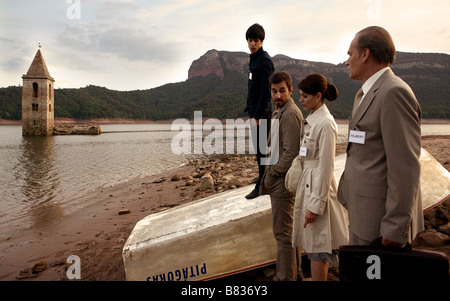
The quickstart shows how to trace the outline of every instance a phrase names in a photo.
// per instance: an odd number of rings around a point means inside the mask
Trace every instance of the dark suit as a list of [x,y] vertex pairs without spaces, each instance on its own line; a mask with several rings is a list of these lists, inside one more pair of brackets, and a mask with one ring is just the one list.
[[366,134],[364,144],[348,143],[346,167],[339,183],[338,196],[339,201],[348,209],[349,217],[351,244],[353,235],[369,242],[381,235],[385,238],[397,242],[411,241],[417,233],[423,230],[423,218],[420,185],[420,165],[419,161],[421,146],[421,108],[414,94],[408,85],[388,69],[374,84],[365,96],[361,104],[356,110],[349,123],[349,130],[358,130]]
[[[261,149],[261,145],[265,146],[268,143],[266,139],[270,130],[270,121],[273,108],[270,89],[269,78],[274,72],[274,65],[272,60],[268,53],[261,48],[255,53],[250,55],[248,89],[246,112],[248,112],[250,118],[254,118],[258,120],[266,120],[265,126],[251,126],[253,147],[255,151],[259,170],[259,176],[255,186],[255,190],[258,191],[265,168],[261,163],[262,158],[266,152],[265,148]],[[261,137],[265,138],[261,144],[260,141]]]

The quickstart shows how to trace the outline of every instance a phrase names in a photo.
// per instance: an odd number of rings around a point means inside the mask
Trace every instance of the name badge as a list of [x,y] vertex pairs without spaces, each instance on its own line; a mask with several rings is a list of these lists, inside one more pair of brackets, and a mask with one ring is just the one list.
[[354,143],[361,144],[365,144],[365,140],[366,132],[362,131],[350,130],[349,138],[349,142]]
[[305,147],[300,147],[299,155],[305,157],[307,154],[307,148]]
[[249,80],[252,80],[252,73],[249,73]]

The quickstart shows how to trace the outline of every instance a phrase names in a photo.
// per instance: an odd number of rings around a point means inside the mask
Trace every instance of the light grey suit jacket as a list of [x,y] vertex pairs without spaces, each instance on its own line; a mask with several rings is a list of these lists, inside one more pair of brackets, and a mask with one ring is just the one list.
[[347,150],[347,159],[345,169],[340,181],[338,191],[338,200],[348,209],[349,215],[350,232],[367,241],[372,241],[380,235],[393,241],[400,242],[411,241],[417,233],[423,230],[423,216],[421,200],[420,179],[420,165],[419,161],[421,146],[421,108],[414,94],[408,85],[388,69],[374,84],[365,96],[362,102],[350,120],[349,125],[349,130],[357,130],[366,132],[365,144],[348,143]]

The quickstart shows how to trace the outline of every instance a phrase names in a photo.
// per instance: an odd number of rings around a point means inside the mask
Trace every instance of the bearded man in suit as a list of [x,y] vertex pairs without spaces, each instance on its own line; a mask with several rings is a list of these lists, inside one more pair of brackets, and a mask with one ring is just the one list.
[[349,221],[350,244],[367,245],[381,236],[383,245],[402,247],[407,241],[413,240],[416,234],[424,229],[420,184],[420,165],[419,160],[421,148],[421,108],[411,88],[402,80],[394,74],[390,67],[395,61],[395,46],[389,33],[382,27],[372,26],[358,32],[351,43],[348,52],[349,57],[346,64],[349,69],[351,79],[361,81],[363,85],[356,95],[353,111],[349,124],[349,139],[347,149],[347,158],[344,172],[340,180],[338,191],[338,200],[348,209]]

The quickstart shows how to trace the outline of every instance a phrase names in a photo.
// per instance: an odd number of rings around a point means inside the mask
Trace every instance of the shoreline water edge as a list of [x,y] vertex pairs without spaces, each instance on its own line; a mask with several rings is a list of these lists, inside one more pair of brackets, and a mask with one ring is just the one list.
[[[83,281],[119,281],[126,280],[122,257],[122,248],[135,224],[145,216],[231,189],[248,185],[257,177],[257,167],[254,155],[212,155],[204,159],[195,160],[183,166],[161,172],[155,175],[137,178],[115,185],[96,188],[76,197],[78,202],[89,201],[89,206],[68,215],[61,212],[57,205],[47,205],[34,215],[34,226],[24,230],[14,231],[6,237],[0,237],[0,281],[12,281],[16,280],[59,281],[70,280],[67,272],[73,264],[68,258],[79,258],[79,278]],[[446,252],[450,257],[450,202],[448,199],[425,214],[427,229],[424,235],[417,238],[416,246]],[[450,135],[422,136],[422,147],[431,153],[446,169],[450,171]],[[246,277],[251,280],[270,280],[262,271],[252,271]],[[337,144],[336,155],[345,153],[346,143]],[[202,183],[201,177],[206,174],[211,174],[209,183]],[[450,121],[438,121],[446,124]],[[329,280],[337,280],[335,276]]]
[[[168,120],[159,120],[155,121],[151,120],[135,120],[131,119],[111,118],[82,119],[68,118],[57,117],[55,120],[55,125],[64,125],[87,124],[98,124],[102,125],[109,124],[171,124],[176,119]],[[423,119],[421,124],[450,124],[450,119]],[[0,119],[0,125],[19,125],[23,124],[21,120],[16,120]],[[336,119],[337,124],[344,124],[348,123],[348,119]],[[240,119],[244,120],[244,121],[248,119],[248,117],[241,117]]]

